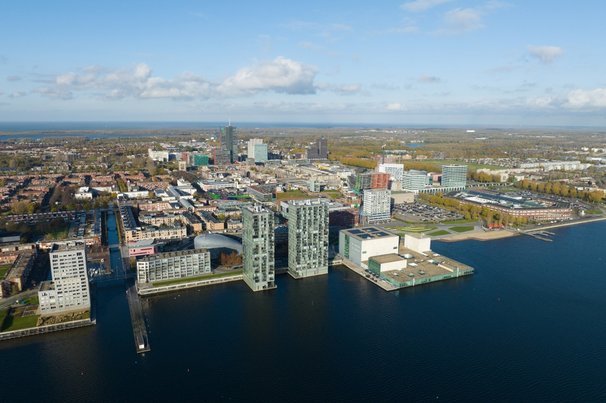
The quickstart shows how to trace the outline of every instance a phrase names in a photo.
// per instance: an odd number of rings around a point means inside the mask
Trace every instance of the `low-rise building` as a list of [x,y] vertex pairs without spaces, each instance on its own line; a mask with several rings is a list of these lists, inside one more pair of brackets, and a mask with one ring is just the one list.
[[375,226],[364,227],[341,230],[339,234],[339,254],[359,266],[366,263],[371,257],[390,254],[398,253],[399,249],[399,236],[386,231]]
[[194,249],[173,252],[161,253],[144,257],[137,262],[137,280],[139,284],[164,281],[198,276],[211,273],[211,258],[208,249]]

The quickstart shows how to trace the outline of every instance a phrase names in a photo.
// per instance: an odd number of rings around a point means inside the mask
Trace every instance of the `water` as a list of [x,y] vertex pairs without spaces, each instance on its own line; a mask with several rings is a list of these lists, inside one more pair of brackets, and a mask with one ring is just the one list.
[[149,298],[148,316],[152,351],[144,356],[136,356],[123,287],[97,289],[97,326],[0,344],[2,400],[7,401],[187,401],[273,402],[394,401],[605,401],[606,345],[606,251],[603,243],[606,222],[559,229],[552,243],[521,237],[488,242],[434,243],[434,250],[476,267],[478,272],[472,276],[388,294],[346,269],[335,269],[327,276],[296,281],[285,275],[277,277],[278,289],[267,293],[252,293],[243,283],[234,283]]

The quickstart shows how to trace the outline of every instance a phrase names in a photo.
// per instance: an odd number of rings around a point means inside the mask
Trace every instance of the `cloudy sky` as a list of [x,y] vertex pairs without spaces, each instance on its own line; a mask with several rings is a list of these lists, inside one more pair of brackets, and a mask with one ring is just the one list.
[[606,126],[606,23],[606,3],[601,0],[568,1],[560,0],[507,1],[427,0],[395,1],[166,1],[23,1],[0,3],[0,121],[235,121],[333,123],[548,125]]

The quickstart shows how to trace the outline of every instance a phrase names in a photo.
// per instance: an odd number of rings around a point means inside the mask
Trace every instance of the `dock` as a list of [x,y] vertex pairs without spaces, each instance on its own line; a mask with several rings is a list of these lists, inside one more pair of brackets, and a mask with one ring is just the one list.
[[134,283],[128,287],[126,291],[133,330],[133,334],[137,352],[139,354],[147,352],[151,350],[144,317],[143,313],[143,309]]

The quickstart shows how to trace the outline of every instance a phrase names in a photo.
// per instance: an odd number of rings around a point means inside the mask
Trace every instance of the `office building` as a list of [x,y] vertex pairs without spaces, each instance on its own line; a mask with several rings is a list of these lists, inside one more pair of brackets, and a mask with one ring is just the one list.
[[389,221],[391,217],[391,191],[387,189],[365,189],[363,192],[363,199],[362,208],[360,214],[362,223],[367,224],[376,224]]
[[441,186],[444,187],[464,189],[466,187],[467,175],[467,165],[442,165],[442,171]]
[[384,163],[378,165],[378,171],[382,173],[388,173],[391,180],[400,181],[400,183],[403,179],[404,173],[404,165],[395,163]]
[[266,144],[256,144],[254,147],[254,161],[258,163],[264,163],[268,161],[268,145]]
[[357,228],[347,229],[339,231],[339,254],[359,266],[366,265],[370,258],[377,256],[393,254],[397,254],[399,250],[399,236],[374,226],[368,226]]
[[306,200],[291,201],[288,206],[288,273],[295,278],[301,278],[328,273],[328,246],[329,224],[329,205],[324,199],[308,199]]
[[243,278],[247,285],[254,291],[258,291],[276,288],[275,279],[275,270],[274,251],[275,247],[274,232],[274,213],[270,210],[259,205],[242,207],[242,212],[243,234],[242,238],[243,250],[243,263],[244,267]]
[[207,166],[209,163],[209,156],[204,154],[192,154],[191,157],[192,165],[197,167],[200,166]]
[[255,146],[259,144],[263,144],[263,139],[257,138],[253,138],[247,141],[247,157],[248,159],[252,159],[254,158],[255,150]]
[[318,159],[328,159],[328,151],[327,140],[324,138],[320,138],[308,148],[307,153],[307,158],[311,160]]
[[198,249],[185,250],[148,255],[137,262],[137,280],[139,284],[193,277],[211,273],[211,262],[210,252],[206,249]]
[[224,127],[221,133],[221,154],[226,157],[229,157],[229,162],[232,163],[237,159],[238,150],[237,145],[237,141],[235,131],[236,128],[230,125]]
[[404,173],[402,184],[402,190],[418,193],[418,191],[424,189],[428,184],[428,176],[427,172],[423,171],[413,170],[409,170]]
[[39,298],[39,308],[42,315],[55,314],[70,311],[90,310],[90,296],[85,247],[83,246],[71,247],[54,245],[49,255],[51,274],[51,281],[46,281],[41,284],[38,294]]
[[356,190],[361,191],[365,189],[386,189],[389,187],[390,173],[372,172],[367,173],[357,174],[354,187]]

